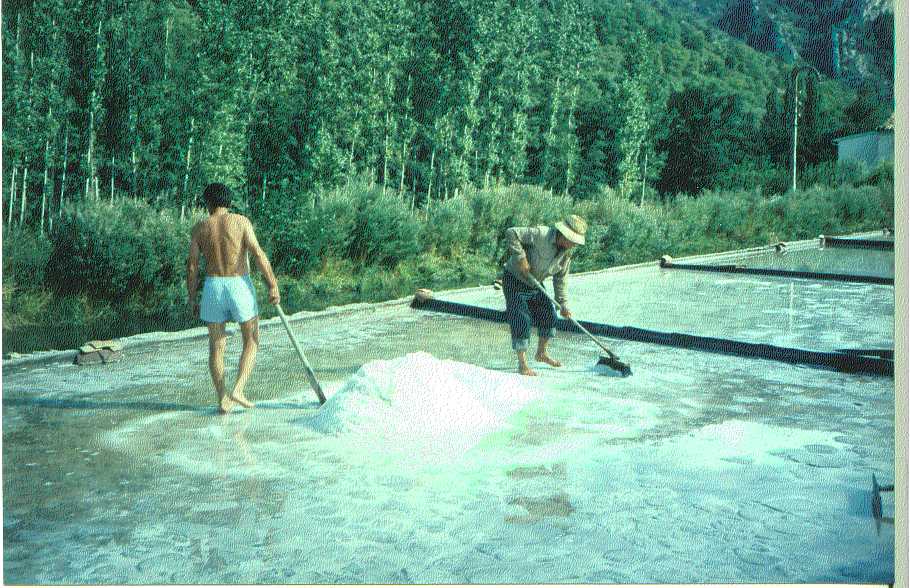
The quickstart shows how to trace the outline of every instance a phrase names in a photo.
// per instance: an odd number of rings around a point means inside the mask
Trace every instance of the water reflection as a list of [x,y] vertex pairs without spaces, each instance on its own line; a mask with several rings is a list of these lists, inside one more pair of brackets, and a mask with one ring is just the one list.
[[[186,412],[201,415],[222,416],[228,417],[232,415],[221,415],[215,407],[168,402],[140,401],[109,401],[31,398],[3,398],[2,403],[3,407],[34,407],[69,410],[110,410],[164,412]],[[256,404],[256,408],[251,410],[267,409],[276,410],[315,408],[319,406],[317,401],[285,402],[263,401]]]
[[37,407],[57,409],[82,410],[116,410],[161,412],[170,411],[181,411],[194,413],[202,415],[216,413],[215,408],[176,403],[144,401],[108,401],[36,398],[3,398],[2,403],[4,407]]
[[231,473],[238,465],[245,466],[254,466],[258,463],[247,439],[247,433],[253,420],[253,409],[252,409],[219,416],[214,426],[216,437],[214,445],[215,453],[214,457],[218,465],[219,479],[226,481]]

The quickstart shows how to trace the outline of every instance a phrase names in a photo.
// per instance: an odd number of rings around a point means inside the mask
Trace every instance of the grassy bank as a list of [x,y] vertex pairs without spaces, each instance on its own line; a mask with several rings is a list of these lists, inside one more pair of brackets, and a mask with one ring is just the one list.
[[[307,196],[288,198],[281,213],[266,219],[251,212],[261,242],[271,257],[287,312],[313,310],[355,302],[373,302],[406,296],[419,287],[441,289],[490,283],[505,252],[501,233],[510,226],[552,222],[572,212],[590,221],[589,245],[576,250],[573,272],[653,260],[666,253],[676,256],[714,252],[775,242],[893,226],[893,199],[890,178],[874,177],[862,181],[771,196],[754,191],[703,192],[698,197],[638,205],[608,190],[591,199],[578,201],[524,185],[472,191],[412,212],[409,199],[365,185],[352,185],[321,195],[318,202]],[[183,220],[172,210],[157,211],[142,202],[119,201],[114,204],[92,201],[67,210],[51,235],[43,238],[26,229],[3,233],[3,353],[73,348],[92,338],[109,338],[156,330],[178,330],[202,324],[185,313],[184,266],[190,228],[203,211]],[[263,317],[273,316],[259,275],[255,275]]]

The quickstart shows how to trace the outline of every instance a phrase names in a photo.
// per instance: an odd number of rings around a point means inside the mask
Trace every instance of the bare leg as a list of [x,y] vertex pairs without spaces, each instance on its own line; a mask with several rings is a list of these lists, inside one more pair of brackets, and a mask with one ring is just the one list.
[[227,340],[224,323],[208,323],[209,337],[209,370],[217,395],[218,408],[220,412],[225,413],[229,412],[233,406],[233,402],[225,395],[224,370],[224,356]]
[[560,367],[562,366],[561,362],[550,357],[547,353],[548,339],[546,338],[539,338],[536,356],[536,360],[546,363],[554,367]]
[[517,351],[517,354],[519,366],[519,373],[526,376],[534,376],[538,375],[527,365],[526,355],[525,351]]
[[255,405],[247,399],[244,394],[244,389],[253,367],[255,363],[255,359],[258,349],[259,336],[258,325],[258,317],[240,324],[243,341],[243,347],[240,359],[239,372],[233,389],[229,397],[245,408],[251,408]]

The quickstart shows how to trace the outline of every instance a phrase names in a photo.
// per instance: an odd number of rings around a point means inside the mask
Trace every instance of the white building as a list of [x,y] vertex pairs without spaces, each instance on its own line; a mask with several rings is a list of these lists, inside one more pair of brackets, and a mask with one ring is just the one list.
[[894,128],[893,115],[888,121],[876,130],[846,136],[834,140],[838,150],[838,164],[848,161],[859,161],[865,164],[867,168],[873,168],[883,161],[893,161],[894,155]]

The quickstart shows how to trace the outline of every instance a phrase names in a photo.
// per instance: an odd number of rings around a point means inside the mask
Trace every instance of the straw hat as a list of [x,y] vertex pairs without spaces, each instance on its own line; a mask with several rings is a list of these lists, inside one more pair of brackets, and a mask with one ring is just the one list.
[[585,220],[576,215],[570,215],[563,221],[555,223],[555,227],[567,240],[582,246],[585,242],[584,236],[587,230],[587,224]]

